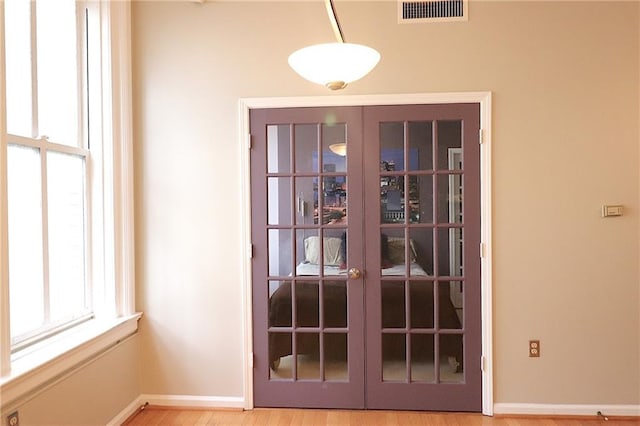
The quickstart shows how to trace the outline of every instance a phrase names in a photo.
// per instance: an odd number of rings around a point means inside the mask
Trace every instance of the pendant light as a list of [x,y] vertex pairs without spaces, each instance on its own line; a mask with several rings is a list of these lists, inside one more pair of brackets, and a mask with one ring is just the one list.
[[343,89],[349,83],[357,80],[365,76],[376,66],[380,59],[380,54],[374,49],[367,46],[345,42],[335,11],[333,0],[325,0],[325,5],[337,42],[312,45],[293,52],[288,59],[289,65],[304,78],[315,83],[323,85],[332,90]]

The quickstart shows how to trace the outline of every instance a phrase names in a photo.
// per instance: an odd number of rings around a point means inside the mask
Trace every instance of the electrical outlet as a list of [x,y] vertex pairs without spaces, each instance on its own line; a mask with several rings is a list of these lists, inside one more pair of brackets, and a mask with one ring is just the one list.
[[529,343],[529,357],[540,357],[540,341],[538,340],[530,340]]
[[7,425],[10,426],[19,426],[19,419],[18,412],[16,411],[7,416]]

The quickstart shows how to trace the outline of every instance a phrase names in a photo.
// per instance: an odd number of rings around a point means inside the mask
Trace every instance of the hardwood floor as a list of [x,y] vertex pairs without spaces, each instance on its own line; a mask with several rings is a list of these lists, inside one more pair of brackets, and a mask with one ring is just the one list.
[[603,425],[639,425],[638,419],[619,420],[592,417],[576,418],[546,418],[488,417],[478,414],[393,411],[292,409],[268,409],[260,408],[249,411],[190,409],[178,409],[148,406],[126,422],[125,426],[172,425],[228,425],[313,426],[333,425],[337,426],[418,425],[505,426],[562,426]]

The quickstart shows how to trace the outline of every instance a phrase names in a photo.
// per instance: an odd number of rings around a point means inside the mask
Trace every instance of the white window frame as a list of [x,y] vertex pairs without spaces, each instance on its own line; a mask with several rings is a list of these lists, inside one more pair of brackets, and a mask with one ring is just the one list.
[[[103,141],[99,148],[91,147],[89,185],[89,228],[94,244],[89,252],[91,268],[87,269],[94,291],[104,303],[94,306],[95,318],[12,355],[9,321],[9,307],[7,173],[6,90],[4,78],[0,79],[0,357],[0,392],[3,412],[19,405],[38,389],[57,377],[109,349],[137,331],[137,324],[141,314],[135,312],[133,177],[131,102],[131,1],[92,0],[86,2],[91,18],[97,23],[90,38],[100,41],[90,49],[100,51],[100,62],[92,72],[99,74],[99,83],[91,86],[92,94],[101,98],[101,104],[91,106],[91,141]],[[4,3],[0,1],[0,41],[4,39]],[[4,75],[5,53],[3,40],[0,45],[0,75]],[[94,166],[96,162],[102,164],[102,168]]]

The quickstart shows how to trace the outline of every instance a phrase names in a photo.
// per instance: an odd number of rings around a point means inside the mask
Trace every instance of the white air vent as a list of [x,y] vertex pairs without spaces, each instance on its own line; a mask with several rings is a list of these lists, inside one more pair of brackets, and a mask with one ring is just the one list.
[[414,1],[398,0],[398,19],[400,23],[415,23],[465,21],[468,20],[468,0],[440,0]]

